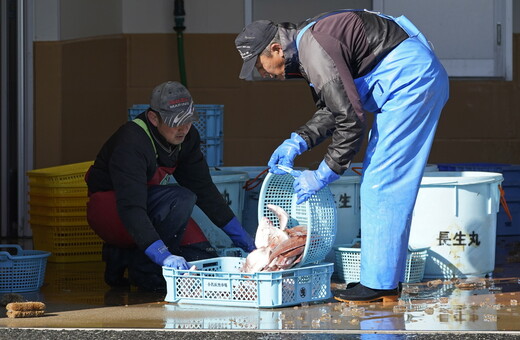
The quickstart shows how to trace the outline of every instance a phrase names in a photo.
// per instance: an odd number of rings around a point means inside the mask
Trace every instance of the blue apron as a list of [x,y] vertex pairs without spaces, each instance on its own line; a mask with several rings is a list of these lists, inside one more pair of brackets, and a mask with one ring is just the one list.
[[[422,177],[428,158],[440,114],[449,94],[449,82],[447,74],[422,33],[404,15],[396,18],[376,13],[385,18],[394,21],[408,33],[409,37],[390,52],[370,73],[354,80],[364,109],[375,115],[363,164],[363,174],[360,191],[361,203],[361,261],[360,280],[363,285],[376,289],[394,289],[399,281],[404,282],[409,237],[412,213]],[[313,21],[306,26],[297,34],[297,48],[302,34],[317,21]]]

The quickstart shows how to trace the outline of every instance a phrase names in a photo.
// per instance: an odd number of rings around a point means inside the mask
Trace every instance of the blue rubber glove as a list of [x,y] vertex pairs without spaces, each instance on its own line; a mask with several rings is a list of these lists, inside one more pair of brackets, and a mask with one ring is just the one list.
[[320,164],[318,169],[314,171],[305,170],[297,177],[295,179],[293,184],[294,190],[297,195],[297,204],[300,204],[308,200],[311,196],[330,183],[340,178],[340,176],[330,169],[324,160]]
[[169,267],[182,270],[189,270],[190,266],[189,265],[183,257],[174,255],[169,255],[163,262],[163,266]]
[[284,171],[279,169],[276,165],[279,164],[287,166],[293,169],[294,158],[302,153],[308,149],[307,143],[305,141],[301,136],[293,132],[290,139],[286,139],[273,153],[268,163],[271,173],[282,175],[287,173]]
[[172,255],[162,240],[158,240],[153,243],[145,250],[145,254],[155,263],[161,266],[171,267],[176,269],[189,270],[189,265],[183,257]]
[[253,238],[247,233],[235,216],[222,230],[228,235],[233,242],[235,246],[239,247],[248,253],[256,249]]

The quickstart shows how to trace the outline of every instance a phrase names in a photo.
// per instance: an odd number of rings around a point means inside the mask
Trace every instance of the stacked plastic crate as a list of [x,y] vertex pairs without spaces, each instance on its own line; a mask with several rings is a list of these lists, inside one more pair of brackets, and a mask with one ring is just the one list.
[[[224,106],[217,104],[195,104],[194,106],[199,118],[199,120],[193,123],[199,132],[201,140],[201,149],[206,158],[207,162],[209,166],[223,166],[223,112]],[[139,114],[148,109],[149,105],[145,104],[136,104],[128,109],[128,120],[132,120],[138,116]]]
[[93,161],[85,162],[33,170],[27,173],[29,180],[29,211],[34,247],[36,249],[48,251],[52,253],[48,260],[50,262],[78,262],[101,261],[102,240],[89,227],[86,216],[86,204],[88,200],[87,187],[83,177]]

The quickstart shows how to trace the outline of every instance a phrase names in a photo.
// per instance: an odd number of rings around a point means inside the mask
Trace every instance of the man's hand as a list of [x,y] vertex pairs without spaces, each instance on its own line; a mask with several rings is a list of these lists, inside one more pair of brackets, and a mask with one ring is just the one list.
[[304,139],[296,133],[292,133],[290,139],[286,139],[273,153],[268,163],[271,173],[282,175],[286,172],[277,168],[277,164],[283,165],[293,169],[294,158],[302,153],[307,150],[308,146]]
[[234,218],[222,229],[230,238],[237,247],[239,247],[248,253],[256,249],[253,238],[247,233],[240,223],[236,217],[232,217]]
[[169,267],[182,270],[187,270],[190,268],[189,265],[184,258],[180,256],[170,255],[163,261],[163,266]]
[[171,267],[176,269],[189,270],[189,265],[183,257],[172,255],[162,240],[157,240],[148,247],[145,251],[145,253],[152,261],[160,266],[164,266]]
[[295,178],[293,185],[295,193],[297,194],[297,204],[300,204],[306,201],[314,194],[330,183],[340,178],[341,176],[332,171],[324,161],[322,161],[318,169],[314,171],[307,170],[302,172],[299,176]]

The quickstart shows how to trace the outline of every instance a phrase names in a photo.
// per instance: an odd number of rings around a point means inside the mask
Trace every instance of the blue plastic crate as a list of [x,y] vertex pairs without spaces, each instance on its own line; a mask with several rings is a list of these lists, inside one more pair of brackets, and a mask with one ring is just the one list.
[[[222,166],[223,162],[223,113],[224,105],[216,104],[195,104],[194,107],[200,119],[193,124],[200,134],[201,140],[201,149],[206,158],[207,162],[209,166]],[[128,110],[128,120],[133,120],[140,114],[146,110],[149,106],[148,104],[135,104],[130,108]]]
[[189,262],[198,268],[194,270],[179,270],[169,267],[162,267],[167,286],[167,294],[165,298],[166,302],[231,306],[269,308],[296,305],[302,303],[323,300],[331,297],[330,282],[333,270],[333,264],[329,263],[271,272],[242,273],[238,270],[244,264],[245,258],[233,257],[221,257],[210,259]]
[[146,110],[148,109],[149,105],[147,104],[134,104],[133,106],[128,109],[128,120],[130,121],[134,119],[140,114]]
[[[37,290],[43,285],[44,281],[47,259],[51,254],[50,252],[35,250],[23,250],[19,245],[7,244],[1,244],[0,249],[5,249],[5,251],[0,251],[0,292],[4,293],[11,292],[28,292]],[[16,249],[16,254],[11,254],[7,249]]]
[[193,123],[199,132],[202,139],[220,139],[223,134],[223,113],[224,105],[215,105],[195,104],[194,106],[197,113],[199,117],[199,120]]

